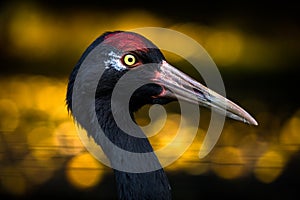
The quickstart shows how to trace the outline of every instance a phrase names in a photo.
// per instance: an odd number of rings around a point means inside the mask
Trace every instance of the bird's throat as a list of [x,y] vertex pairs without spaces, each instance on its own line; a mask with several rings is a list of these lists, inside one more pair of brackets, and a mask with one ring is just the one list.
[[[153,152],[153,149],[148,139],[140,128],[135,122],[133,117],[133,113],[124,113],[129,111],[122,110],[121,106],[116,110],[117,114],[113,114],[111,107],[111,100],[105,101],[105,97],[100,100],[96,101],[96,106],[95,106],[98,122],[102,130],[107,138],[115,145],[123,150],[135,153],[142,153]],[[97,139],[97,136],[93,137]],[[118,116],[118,118],[114,117]]]
[[[132,136],[121,129],[117,124],[111,110],[110,101],[104,101],[105,98],[102,99],[96,102],[96,111],[99,124],[105,135],[118,149],[122,149],[128,152],[135,154],[140,154],[142,163],[136,162],[137,163],[128,162],[130,159],[123,155],[117,154],[114,151],[114,147],[106,146],[103,141],[97,140],[98,136],[94,136],[95,141],[99,144],[110,161],[114,171],[119,199],[158,199],[171,199],[170,186],[166,175],[157,158],[149,141],[146,137],[141,138]],[[131,167],[137,169],[137,172],[131,173],[126,170],[120,170],[120,165],[122,168],[122,162],[124,163],[124,167],[129,165]],[[144,167],[155,166],[156,169],[145,172],[143,173]],[[151,156],[147,156],[147,160],[142,156],[146,154]],[[138,171],[140,166],[141,173]],[[143,134],[140,128],[140,134]],[[151,187],[155,184],[155,188]]]

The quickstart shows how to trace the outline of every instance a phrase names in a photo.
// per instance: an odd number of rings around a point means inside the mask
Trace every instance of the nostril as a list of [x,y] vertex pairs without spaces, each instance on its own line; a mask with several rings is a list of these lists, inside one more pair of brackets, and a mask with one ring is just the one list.
[[207,102],[211,102],[210,95],[208,93],[204,93],[200,90],[196,88],[193,88],[193,90],[197,98],[201,100],[205,100]]
[[197,94],[197,96],[203,97],[201,98],[204,98],[204,93],[199,90],[200,89],[194,88],[193,87],[193,91]]

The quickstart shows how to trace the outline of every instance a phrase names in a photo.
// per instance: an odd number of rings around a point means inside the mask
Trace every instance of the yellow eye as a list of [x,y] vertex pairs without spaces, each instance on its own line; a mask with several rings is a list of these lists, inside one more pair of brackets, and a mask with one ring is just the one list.
[[126,54],[123,58],[124,64],[128,66],[133,66],[137,61],[136,57],[134,55],[130,54]]

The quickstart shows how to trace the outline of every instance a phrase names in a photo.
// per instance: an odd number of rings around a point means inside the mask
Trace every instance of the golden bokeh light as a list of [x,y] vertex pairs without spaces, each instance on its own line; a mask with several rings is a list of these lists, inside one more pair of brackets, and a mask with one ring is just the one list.
[[102,165],[89,153],[88,152],[84,152],[75,156],[68,162],[66,170],[67,177],[71,184],[76,187],[80,189],[84,189],[92,187],[99,183],[103,177],[104,173]]
[[219,145],[225,145],[229,146],[234,145],[239,143],[240,141],[244,136],[240,133],[239,134],[239,129],[237,127],[233,126],[230,124],[225,124],[225,125],[222,131],[222,134],[218,142]]
[[[190,159],[197,158],[197,155],[190,153],[193,151],[188,151],[191,143],[193,143],[196,135],[192,134],[198,131],[197,127],[190,126],[186,125],[184,126],[182,125],[186,119],[177,113],[169,113],[162,129],[154,136],[149,138],[150,142],[152,145],[161,162],[164,163],[164,158],[168,162],[170,157],[174,156],[174,152],[184,152],[179,158],[180,161],[176,162],[176,165],[172,165],[174,166],[169,169],[175,168],[180,169],[184,169],[184,166],[181,165],[182,161]],[[187,156],[189,158],[183,158]]]
[[[154,136],[149,138],[150,141],[154,149],[159,149],[167,145],[171,142],[175,135],[178,130],[180,122],[180,115],[176,114],[169,114],[167,117],[167,119],[163,125],[164,125],[160,131]],[[163,123],[159,120],[157,120],[157,122],[158,124]],[[153,125],[157,126],[156,124]]]
[[55,120],[64,119],[68,116],[66,114],[65,97],[65,88],[62,86],[56,85],[52,83],[53,84],[50,83],[51,86],[47,86],[42,89],[37,95],[37,108],[48,113],[51,117],[55,116]]
[[11,132],[15,130],[18,125],[19,121],[19,112],[18,108],[15,103],[11,100],[7,99],[0,99],[0,116],[4,116],[0,118],[0,131],[7,132]]
[[33,107],[34,103],[31,98],[32,97],[31,92],[32,92],[27,81],[28,77],[18,76],[12,76],[14,77],[9,77],[1,78],[0,81],[1,86],[0,90],[0,94],[1,96],[11,100],[15,103],[19,110],[20,109],[28,109]]
[[[213,59],[217,64],[221,64],[223,66],[233,66],[236,62],[240,61],[242,56],[244,45],[244,40],[243,35],[233,28],[232,27],[222,26],[214,28],[209,27],[201,25],[194,23],[186,23],[184,24],[178,24],[171,27],[172,28],[188,35],[194,39],[205,48],[206,51],[211,55]],[[197,56],[198,52],[194,51],[193,49],[189,49],[190,55],[188,56]],[[181,48],[185,44],[178,44],[178,47]]]
[[63,161],[64,163],[63,159],[55,159],[57,160],[51,159],[42,159],[36,158],[36,155],[29,154],[24,157],[24,158],[19,164],[19,166],[22,171],[22,173],[29,182],[27,185],[34,184],[32,185],[42,184],[49,180],[54,174],[56,170],[62,167]]
[[[82,12],[70,15],[61,20],[61,16],[58,15],[54,16],[45,11],[44,12],[36,5],[28,3],[20,3],[15,5],[15,9],[11,14],[11,22],[9,28],[9,34],[12,45],[10,49],[8,49],[11,53],[26,57],[30,59],[42,59],[62,53],[65,46],[69,47],[68,51],[76,52],[84,46],[88,45],[90,41],[86,40],[93,40],[105,31],[122,30],[126,30],[134,28],[149,26],[156,26],[160,27],[164,26],[163,20],[156,17],[145,11],[134,10],[127,12],[115,13],[115,17],[111,18],[109,13],[96,13]],[[110,18],[110,23],[106,23],[108,18]],[[72,32],[72,37],[70,37],[70,32]],[[76,40],[73,36],[77,38]]]
[[[191,37],[204,47],[220,67],[227,66],[249,67],[257,69],[262,64],[269,66],[275,63],[274,57],[280,61],[280,52],[275,44],[270,42],[239,31],[232,26],[220,23],[214,27],[210,27],[195,23],[189,22],[173,24],[166,18],[160,17],[144,10],[126,10],[114,13],[114,18],[109,17],[111,13],[103,12],[88,12],[84,11],[77,13],[67,13],[65,17],[58,14],[54,15],[31,3],[19,3],[14,5],[14,9],[10,15],[10,22],[8,27],[9,39],[12,45],[6,48],[11,54],[34,60],[41,60],[56,56],[69,56],[72,54],[78,54],[103,32],[118,30],[127,30],[144,27],[164,27],[179,31]],[[188,57],[193,56],[199,56],[195,49],[189,48],[188,51],[181,46],[186,46],[168,36],[161,35],[153,36],[155,42],[158,38],[160,43],[168,43]]]
[[286,162],[285,158],[284,157],[281,153],[277,151],[269,150],[259,158],[256,164],[254,171],[256,178],[262,182],[267,183],[271,183],[279,177],[281,173]]
[[210,170],[210,167],[208,163],[202,162],[196,161],[198,162],[192,162],[188,163],[188,162],[183,165],[181,166],[183,166],[183,170],[188,174],[198,176],[198,175],[202,175],[206,173]]
[[216,31],[210,34],[204,44],[207,50],[212,56],[215,61],[215,62],[220,63],[224,66],[228,66],[234,64],[235,64],[236,61],[240,59],[241,54],[244,45],[243,40],[240,34],[235,31],[231,30],[227,31],[223,30],[225,31]]
[[61,80],[55,80],[55,78],[51,79],[44,76],[35,76],[28,80],[33,92],[36,92],[34,98],[36,108],[42,111],[47,113],[53,118],[56,120],[63,120],[67,118],[68,118],[68,116],[66,110],[65,100],[66,86],[65,82]]
[[27,188],[27,182],[25,178],[19,169],[19,168],[13,165],[9,165],[11,166],[1,167],[0,165],[0,172],[1,176],[0,177],[1,182],[1,187],[2,187],[8,192],[11,194],[18,196],[22,195],[26,192]]
[[214,173],[215,173],[222,178],[227,179],[231,179],[238,178],[242,176],[245,169],[245,162],[243,156],[239,148],[233,147],[220,147],[213,150],[213,153],[211,157],[212,166],[211,167]]
[[[42,184],[50,178],[58,167],[62,165],[58,163],[53,163],[53,159],[57,156],[61,156],[62,161],[67,159],[68,157],[80,154],[84,148],[79,138],[73,121],[66,110],[65,103],[66,80],[40,76],[22,76],[24,75],[1,79],[0,102],[0,111],[11,119],[5,122],[5,118],[1,117],[1,128],[10,129],[11,133],[6,135],[1,139],[1,143],[15,141],[17,145],[10,146],[9,151],[13,152],[13,155],[22,159],[19,166],[24,167],[23,176],[16,178],[22,183],[24,176],[33,183]],[[192,175],[200,175],[211,170],[220,177],[227,179],[231,179],[238,178],[244,175],[246,170],[251,169],[250,163],[246,159],[250,156],[257,164],[255,168],[255,173],[259,180],[263,182],[270,182],[275,180],[281,174],[281,167],[273,168],[267,161],[269,157],[261,153],[267,148],[267,142],[259,142],[258,133],[250,129],[246,129],[241,125],[237,124],[231,125],[230,123],[225,125],[224,130],[217,144],[228,146],[225,148],[220,148],[210,156],[213,164],[199,160],[198,155],[201,144],[205,135],[205,130],[199,129],[196,137],[193,143],[176,162],[165,169],[173,172],[184,171]],[[107,173],[94,164],[95,169],[70,167],[66,171],[71,183],[80,188],[86,188],[91,187],[101,181],[101,177]],[[155,150],[159,150],[167,145],[173,140],[177,133],[181,118],[181,115],[174,113],[168,113],[165,123],[160,131],[149,138]],[[297,131],[299,126],[299,115],[296,113],[283,127],[280,133],[280,144],[294,152],[299,148],[299,144]],[[184,133],[179,143],[172,144],[174,149],[185,147],[185,142],[189,137],[189,133],[196,127],[187,127],[183,128]],[[142,116],[147,116],[147,111],[142,111],[137,119],[141,125],[147,125],[149,120]],[[276,155],[279,161],[283,163],[279,166],[283,167],[286,159],[280,154]],[[5,159],[6,146],[1,146],[1,160]],[[259,121],[264,121],[269,120],[270,115],[264,115]],[[156,120],[153,125],[157,127],[159,123],[164,123],[161,118]],[[31,165],[42,167],[35,170],[25,167]],[[76,165],[78,162],[74,156],[75,161],[69,162],[68,166]],[[44,169],[42,163],[52,167],[48,169]],[[39,178],[39,175],[45,173],[45,178]],[[26,151],[30,152],[27,156],[22,157]],[[163,156],[172,155],[172,150]],[[20,186],[20,192],[27,189]],[[87,181],[84,177],[89,177]],[[7,185],[11,184],[7,181]]]
[[300,146],[300,136],[299,132],[300,128],[300,110],[299,110],[286,122],[281,131],[279,141],[280,139],[280,144],[284,145],[284,146],[290,150],[295,151],[299,150]]
[[54,133],[54,129],[51,127],[42,126],[38,127],[35,127],[32,131],[27,134],[27,142],[31,150],[31,154],[37,159],[44,160],[51,159],[52,156],[56,155],[58,148],[58,143],[56,139]]
[[210,165],[206,157],[201,160],[199,158],[199,152],[205,135],[205,131],[201,129],[198,129],[197,134],[194,139],[193,142],[188,148],[181,156],[181,157],[172,164],[166,168],[169,171],[175,171],[173,172],[179,171],[183,171],[191,175],[200,175],[205,173],[209,171],[210,169]]
[[[15,195],[23,195],[32,187],[44,184],[56,175],[57,170],[62,169],[71,185],[78,189],[92,188],[101,182],[108,170],[86,151],[82,143],[89,141],[91,149],[97,149],[95,154],[102,153],[100,146],[84,131],[80,138],[72,117],[68,113],[65,100],[68,80],[67,71],[73,67],[84,50],[90,43],[105,31],[124,30],[146,27],[160,27],[169,28],[187,35],[203,46],[219,67],[230,68],[227,75],[239,68],[243,71],[250,69],[261,70],[281,64],[288,60],[287,55],[293,57],[292,51],[297,50],[292,39],[274,42],[276,35],[269,38],[246,32],[244,29],[222,21],[205,24],[184,20],[177,23],[163,15],[156,15],[143,9],[119,10],[114,12],[81,10],[80,12],[69,11],[64,13],[53,12],[32,1],[26,3],[14,2],[9,11],[0,15],[0,20],[4,25],[0,27],[0,42],[4,44],[1,52],[5,61],[12,59],[11,66],[3,62],[3,66],[9,68],[20,64],[21,67],[11,70],[11,75],[2,74],[0,81],[0,189]],[[284,119],[268,110],[274,102],[262,101],[261,93],[253,94],[252,99],[242,95],[246,93],[241,91],[241,105],[249,105],[249,111],[254,113],[260,126],[254,128],[238,122],[226,121],[221,136],[213,150],[207,157],[199,160],[199,152],[207,129],[188,125],[183,128],[179,139],[173,142],[178,133],[181,120],[186,120],[171,106],[166,109],[167,117],[161,116],[148,128],[146,133],[154,149],[158,151],[169,145],[169,151],[165,151],[158,156],[172,157],[175,150],[184,149],[184,153],[173,163],[165,169],[175,173],[185,172],[190,175],[201,175],[210,172],[223,179],[236,179],[252,173],[261,183],[271,183],[277,180],[293,155],[300,152],[300,109]],[[189,58],[200,57],[196,47],[185,48],[184,42],[178,41],[168,35],[158,34],[151,35],[155,44],[170,45],[182,55],[176,55],[171,52],[164,52],[168,60],[188,70],[189,63],[181,57]],[[138,125],[147,126],[150,122],[147,111],[142,109],[137,119]],[[209,124],[209,118],[202,117],[200,125]],[[191,133],[195,132],[196,128],[197,134],[190,147]],[[58,78],[47,76],[47,73],[62,75]],[[239,86],[233,92],[239,93],[243,86]],[[286,54],[280,47],[290,48]],[[19,71],[26,72],[28,66],[28,74],[17,74]],[[61,66],[59,62],[73,63]],[[251,87],[255,87],[257,83],[251,83]],[[193,78],[196,73],[189,73]],[[243,78],[238,77],[232,82]]]
[[41,11],[38,7],[29,3],[25,4],[17,4],[12,15],[11,23],[9,28],[10,34],[11,39],[13,47],[16,50],[15,53],[21,53],[28,56],[31,60],[33,57],[38,58],[44,58],[54,53],[57,47],[57,43],[52,42],[54,37],[59,37],[57,29],[57,24],[54,19],[45,13]]
[[84,148],[84,147],[78,136],[78,134],[73,121],[67,121],[60,124],[59,125],[55,130],[55,134],[58,141],[59,149],[60,154],[65,155],[75,155],[81,152]]

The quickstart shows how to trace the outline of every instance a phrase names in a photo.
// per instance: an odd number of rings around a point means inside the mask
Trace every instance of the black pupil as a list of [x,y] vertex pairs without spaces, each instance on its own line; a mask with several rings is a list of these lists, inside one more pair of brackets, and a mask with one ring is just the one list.
[[133,62],[133,58],[131,57],[129,57],[128,60],[130,63]]

